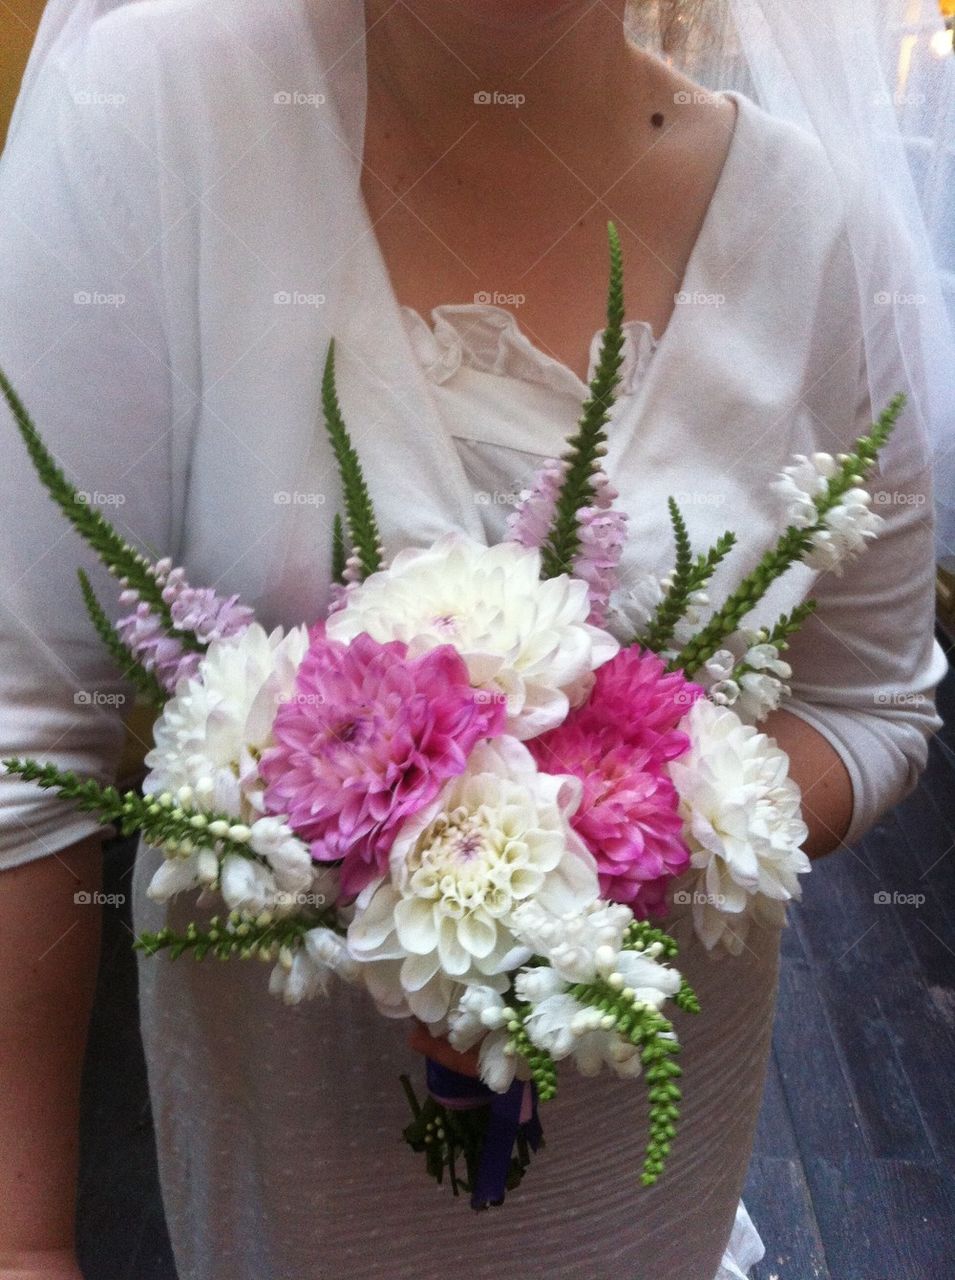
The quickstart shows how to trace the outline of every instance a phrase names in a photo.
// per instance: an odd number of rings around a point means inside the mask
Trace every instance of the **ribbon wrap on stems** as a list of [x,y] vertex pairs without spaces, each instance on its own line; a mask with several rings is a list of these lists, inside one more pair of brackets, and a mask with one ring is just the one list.
[[516,1141],[520,1135],[535,1153],[542,1144],[543,1133],[538,1114],[538,1103],[534,1083],[516,1080],[505,1093],[495,1092],[482,1082],[427,1059],[427,1087],[432,1098],[450,1111],[473,1110],[488,1107],[488,1120],[478,1163],[477,1174],[471,1189],[471,1206],[478,1211],[504,1202]]

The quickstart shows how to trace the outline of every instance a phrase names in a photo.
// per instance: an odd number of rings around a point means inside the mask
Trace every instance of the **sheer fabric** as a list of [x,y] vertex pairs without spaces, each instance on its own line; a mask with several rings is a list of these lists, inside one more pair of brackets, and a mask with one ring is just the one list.
[[[360,48],[337,45],[334,69],[304,2],[149,0],[112,12],[34,67],[0,174],[0,359],[65,466],[131,537],[186,564],[191,579],[239,591],[268,623],[316,617],[326,602],[337,480],[317,424],[320,363],[330,332],[339,340],[341,399],[377,499],[388,550],[454,529],[497,537],[511,496],[575,422],[580,391],[556,368],[535,380],[533,354],[514,329],[487,365],[438,342],[438,369],[421,356],[429,338],[398,307],[363,209],[347,207],[355,152],[320,100],[334,74],[343,95],[360,83]],[[394,1140],[403,1105],[394,1077],[408,1062],[401,1035],[346,991],[325,1005],[290,1011],[274,1004],[256,967],[142,963],[142,1009],[165,1200],[182,1280],[348,1280],[380,1274],[428,1280],[454,1268],[462,1280],[555,1274],[712,1280],[734,1228],[769,1045],[779,936],[757,932],[740,958],[715,963],[688,937],[684,961],[706,1010],[686,1027],[687,1115],[670,1177],[644,1197],[631,1185],[641,1138],[630,1088],[567,1080],[549,1120],[553,1144],[520,1197],[495,1219],[454,1219]],[[730,524],[742,535],[726,579],[749,569],[777,525],[766,483],[793,450],[842,449],[868,424],[873,403],[852,228],[871,241],[891,234],[876,206],[858,198],[850,210],[830,198],[833,169],[817,140],[737,94],[737,133],[683,283],[685,290],[726,295],[716,312],[680,307],[649,355],[634,325],[630,385],[612,417],[608,469],[634,522],[627,573],[665,572],[671,553],[664,498],[683,493],[693,540],[703,546]],[[846,579],[796,574],[765,602],[762,622],[816,589],[821,608],[794,648],[795,710],[834,741],[854,779],[854,836],[913,784],[936,721],[930,696],[945,664],[931,640],[932,560],[926,509],[930,483],[924,437],[910,415],[884,467],[886,533]],[[88,560],[12,445],[0,477],[0,655],[2,755],[40,755],[85,772],[108,775],[122,736],[116,701],[125,695],[82,615],[73,569]],[[49,798],[1,779],[0,853],[6,866],[56,850],[93,828]],[[909,376],[890,325],[879,358],[888,384]],[[139,929],[161,923],[142,893],[151,854],[137,866],[134,908]]]

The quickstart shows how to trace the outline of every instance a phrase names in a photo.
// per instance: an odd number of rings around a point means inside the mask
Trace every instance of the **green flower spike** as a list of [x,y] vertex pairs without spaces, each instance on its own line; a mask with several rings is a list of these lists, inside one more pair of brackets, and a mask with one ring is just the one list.
[[[362,579],[381,568],[382,558],[381,538],[358,455],[353,445],[342,416],[335,383],[335,354],[334,341],[330,341],[325,363],[322,382],[322,400],[326,430],[338,465],[345,503],[348,538]],[[339,522],[332,534],[336,544],[340,543],[342,550],[335,552],[336,581],[342,581],[345,568],[344,543]]]
[[622,361],[624,308],[622,255],[617,231],[612,221],[608,226],[610,253],[610,276],[607,311],[607,324],[602,336],[599,359],[590,386],[590,394],[583,407],[577,431],[569,440],[567,449],[562,456],[564,476],[557,500],[552,528],[542,547],[542,577],[549,578],[571,572],[579,548],[578,511],[592,503],[595,494],[594,477],[601,467],[606,450],[605,426],[613,406]]

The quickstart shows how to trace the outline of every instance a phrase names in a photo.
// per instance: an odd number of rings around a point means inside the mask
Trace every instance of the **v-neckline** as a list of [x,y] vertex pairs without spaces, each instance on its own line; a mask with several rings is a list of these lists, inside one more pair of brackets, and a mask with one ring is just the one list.
[[[721,207],[727,198],[726,191],[732,187],[738,156],[742,145],[741,136],[746,127],[743,122],[744,114],[751,104],[746,96],[734,90],[721,90],[720,95],[734,102],[736,108],[733,129],[722,165],[680,280],[674,294],[675,299],[700,292],[691,287],[697,275],[700,262],[706,255],[713,228],[722,219]],[[389,267],[384,257],[372,217],[359,181],[358,196],[366,223],[371,231],[375,253],[389,288],[393,302],[399,313],[411,311],[420,316],[420,312],[400,302],[394,288]],[[670,316],[660,335],[656,335],[650,322],[637,317],[627,318],[627,323],[645,325],[653,337],[653,363],[660,363],[662,351],[672,342],[671,334],[687,305],[677,300]],[[579,385],[583,394],[587,394],[587,384],[571,366],[558,357],[551,356],[531,338],[513,313],[508,312],[521,339],[541,356],[560,365]],[[433,332],[433,327],[427,318],[421,317]],[[470,305],[445,303],[442,307]]]

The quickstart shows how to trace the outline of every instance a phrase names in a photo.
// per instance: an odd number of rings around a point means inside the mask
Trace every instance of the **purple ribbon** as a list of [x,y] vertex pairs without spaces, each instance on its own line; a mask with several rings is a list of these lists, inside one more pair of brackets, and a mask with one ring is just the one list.
[[520,1131],[533,1151],[538,1150],[543,1136],[537,1109],[536,1091],[531,1083],[515,1080],[505,1093],[495,1092],[478,1079],[466,1076],[427,1058],[427,1084],[429,1092],[436,1101],[450,1110],[466,1110],[489,1106],[488,1122],[479,1157],[477,1173],[471,1195],[471,1208],[482,1209],[502,1203],[505,1197],[507,1179],[517,1136]]

